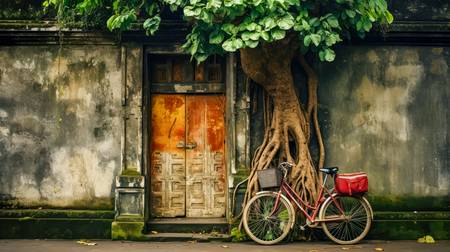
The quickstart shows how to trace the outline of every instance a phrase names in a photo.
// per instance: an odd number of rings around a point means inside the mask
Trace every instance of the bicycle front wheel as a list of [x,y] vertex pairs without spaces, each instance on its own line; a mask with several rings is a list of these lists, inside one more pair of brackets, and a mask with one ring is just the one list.
[[290,230],[294,221],[294,211],[291,205],[284,197],[280,197],[278,205],[276,209],[274,209],[277,197],[277,193],[273,192],[267,192],[258,194],[249,201],[244,209],[243,220],[244,229],[251,239],[260,244],[265,245],[270,245],[275,244],[281,241],[286,237]]
[[[322,225],[324,233],[333,241],[339,244],[346,245],[357,243],[365,237],[369,231],[372,220],[371,209],[369,203],[363,197],[341,196],[335,196],[335,201],[329,199],[323,206],[320,212],[320,218],[323,222]],[[343,215],[338,206],[338,204],[343,211]],[[338,219],[334,221],[333,219]]]

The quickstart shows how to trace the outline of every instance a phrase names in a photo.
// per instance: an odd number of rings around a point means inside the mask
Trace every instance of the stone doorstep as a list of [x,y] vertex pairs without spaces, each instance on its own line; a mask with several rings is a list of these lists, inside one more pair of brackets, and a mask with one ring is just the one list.
[[203,234],[208,233],[228,233],[230,229],[228,222],[225,218],[161,218],[157,219],[154,219],[147,222],[147,232],[169,233],[199,233]]
[[231,241],[231,236],[227,234],[222,234],[212,232],[214,233],[204,233],[206,234],[196,233],[152,233],[144,235],[145,240],[149,241],[162,242],[167,242],[180,241],[196,243],[197,242],[211,242],[215,241],[220,242],[227,241]]

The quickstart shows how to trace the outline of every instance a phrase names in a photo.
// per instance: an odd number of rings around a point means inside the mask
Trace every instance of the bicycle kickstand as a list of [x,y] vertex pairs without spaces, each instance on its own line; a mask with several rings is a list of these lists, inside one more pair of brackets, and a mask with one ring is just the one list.
[[304,231],[306,230],[305,227],[309,225],[307,224],[303,224],[305,225],[301,225],[300,228],[303,232]]

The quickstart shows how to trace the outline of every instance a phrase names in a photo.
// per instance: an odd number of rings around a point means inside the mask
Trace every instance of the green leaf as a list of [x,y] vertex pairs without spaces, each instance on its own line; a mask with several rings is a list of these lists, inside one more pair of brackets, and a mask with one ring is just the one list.
[[279,27],[284,30],[288,30],[291,29],[294,25],[294,18],[290,15],[285,15],[284,17],[279,20],[278,21],[278,27]]
[[391,24],[393,22],[394,18],[392,14],[390,13],[392,12],[386,11],[386,19],[388,24]]
[[226,51],[230,52],[234,52],[238,49],[243,47],[244,45],[243,41],[239,38],[234,38],[234,37],[227,40],[222,44],[222,48]]
[[234,52],[236,49],[234,47],[232,42],[233,38],[231,38],[227,40],[222,44],[222,48],[226,51],[230,52]]
[[245,33],[244,31],[241,35],[241,37],[243,41],[247,41],[251,39],[250,38],[251,32],[247,31]]
[[356,12],[355,11],[346,9],[345,12],[347,15],[348,16],[351,18],[354,18],[356,14]]
[[364,19],[363,27],[366,32],[369,32],[372,27],[372,22],[368,19]]
[[256,30],[258,25],[255,23],[249,23],[251,24],[247,25],[247,27],[246,27],[248,31],[255,31]]
[[303,42],[304,42],[305,47],[309,47],[309,46],[311,43],[311,37],[310,35],[306,35],[304,38]]
[[312,18],[309,20],[309,25],[313,27],[315,27],[319,25],[320,23],[318,18],[316,17]]
[[243,41],[254,40],[259,40],[260,36],[260,33],[255,31],[256,32],[252,32],[246,31],[241,34],[241,37]]
[[310,30],[310,26],[308,22],[305,21],[307,20],[302,19],[302,25],[305,30],[308,31]]
[[320,52],[319,50],[319,59],[322,61],[326,60],[324,59],[325,55],[325,52],[321,50]]
[[333,61],[335,58],[335,52],[332,50],[328,48],[326,50],[325,48],[324,55],[324,59],[329,62]]
[[260,33],[258,32],[252,32],[250,35],[250,39],[253,40],[259,40],[260,36]]
[[200,15],[202,10],[201,8],[196,8],[192,6],[188,6],[183,9],[183,11],[184,15],[188,17],[195,17]]
[[362,20],[358,20],[360,21],[357,21],[356,26],[357,31],[361,31],[363,27],[363,23]]
[[265,41],[270,42],[271,42],[270,35],[267,31],[262,31],[260,35],[262,39],[263,38]]
[[271,17],[267,17],[263,19],[263,23],[265,31],[266,30],[270,30],[276,26],[275,20]]
[[336,17],[332,15],[333,16],[328,17],[327,19],[327,23],[333,28],[337,28],[339,27],[339,23]]
[[222,30],[226,33],[230,35],[235,35],[237,33],[238,29],[235,25],[229,23],[225,23],[227,24],[222,25]]
[[321,36],[317,34],[312,34],[310,35],[311,39],[311,40],[315,46],[318,46],[319,45],[321,40]]
[[237,38],[238,39],[235,39],[233,43],[236,49],[239,49],[243,47],[244,45],[243,41],[241,39]]
[[110,17],[107,21],[107,28],[111,31],[112,31],[116,28],[113,25],[114,20],[117,18],[117,15],[114,15]]
[[216,8],[220,8],[222,4],[222,1],[220,0],[209,0],[206,6],[206,8],[212,8],[210,7]]
[[249,41],[245,41],[245,45],[248,47],[252,48],[256,48],[258,45],[259,41],[247,40]]
[[274,40],[279,40],[284,38],[286,34],[286,31],[284,30],[279,29],[275,29],[271,31],[271,36],[272,36]]
[[325,38],[325,42],[327,46],[331,46],[337,42],[334,36],[332,35],[330,35]]
[[151,18],[146,19],[144,23],[143,22],[143,27],[145,30],[147,35],[154,35],[154,34],[159,28],[159,24],[160,26],[161,19],[159,15],[158,15]]
[[224,34],[219,30],[217,30],[213,32],[209,35],[209,43],[212,44],[218,44],[222,43],[222,42],[224,39]]
[[206,54],[202,54],[198,53],[200,54],[195,54],[195,56],[194,56],[197,62],[197,64],[199,64],[204,61],[208,58],[208,55]]

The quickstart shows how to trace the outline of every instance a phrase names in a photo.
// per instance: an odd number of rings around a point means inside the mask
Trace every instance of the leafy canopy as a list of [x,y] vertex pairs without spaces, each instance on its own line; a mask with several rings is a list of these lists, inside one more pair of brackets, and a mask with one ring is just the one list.
[[89,15],[96,11],[104,9],[111,10],[112,15],[107,21],[108,29],[121,31],[130,29],[132,24],[143,20],[143,28],[148,35],[153,35],[158,29],[161,22],[161,13],[164,8],[168,8],[172,11],[182,11],[185,20],[193,24],[183,48],[200,62],[204,60],[210,55],[236,51],[242,48],[254,48],[263,43],[271,43],[285,38],[287,34],[295,34],[301,43],[301,50],[304,54],[309,51],[317,53],[321,61],[333,61],[335,57],[333,46],[337,43],[342,41],[342,37],[354,33],[362,37],[372,29],[374,23],[387,24],[393,22],[393,17],[387,8],[386,0],[268,0],[122,0],[45,0],[44,5],[52,5],[57,7],[61,10],[73,8],[78,12],[80,16]]

